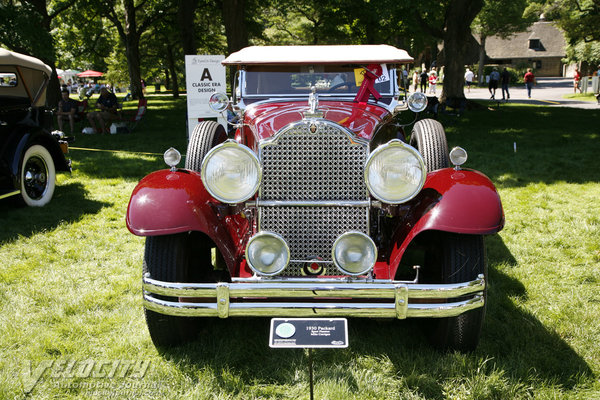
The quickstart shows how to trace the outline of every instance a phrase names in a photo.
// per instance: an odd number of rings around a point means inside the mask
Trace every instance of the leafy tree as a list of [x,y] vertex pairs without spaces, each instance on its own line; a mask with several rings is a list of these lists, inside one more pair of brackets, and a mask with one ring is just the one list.
[[51,32],[54,19],[72,6],[75,0],[54,1],[38,0],[26,0],[22,1],[7,1],[0,3],[0,43],[12,50],[37,57],[52,68],[50,80],[47,92],[47,104],[52,107],[56,106],[60,98],[59,84],[56,69],[56,54]]
[[546,3],[541,9],[546,16],[554,20],[560,28],[564,30],[568,41],[567,58],[571,61],[592,63],[595,64],[600,62],[600,0],[553,0]]
[[485,0],[484,6],[473,22],[472,27],[474,31],[478,34],[480,39],[479,64],[479,68],[478,72],[479,82],[482,83],[484,76],[483,70],[485,62],[485,48],[486,38],[491,36],[498,35],[504,38],[508,38],[511,34],[525,30],[538,17],[528,16],[524,16],[524,12],[527,6],[527,0]]
[[439,2],[434,0],[411,2],[408,10],[414,19],[419,22],[422,30],[444,43],[444,54],[449,55],[444,58],[445,73],[443,90],[441,98],[442,102],[449,98],[464,98],[464,67],[472,42],[471,24],[484,5],[484,0],[448,0]]
[[143,98],[143,94],[141,82],[141,70],[140,41],[142,34],[150,28],[155,23],[163,18],[172,5],[168,0],[157,0],[153,1],[147,0],[101,0],[98,4],[101,8],[105,16],[112,24],[115,27],[124,46],[126,56],[130,82],[131,93],[134,98]]

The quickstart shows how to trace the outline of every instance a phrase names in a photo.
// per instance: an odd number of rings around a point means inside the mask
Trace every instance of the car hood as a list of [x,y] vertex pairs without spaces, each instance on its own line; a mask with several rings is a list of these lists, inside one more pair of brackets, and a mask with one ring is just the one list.
[[[387,109],[373,104],[356,103],[348,101],[319,101],[319,111],[323,112],[323,118],[339,124],[350,130],[359,137],[370,140],[373,135],[375,128],[389,113]],[[247,107],[245,114],[245,122],[251,129],[259,141],[270,137],[287,125],[303,119],[304,113],[308,111],[307,101],[299,101],[295,102],[287,101],[285,102],[275,102],[252,104]]]

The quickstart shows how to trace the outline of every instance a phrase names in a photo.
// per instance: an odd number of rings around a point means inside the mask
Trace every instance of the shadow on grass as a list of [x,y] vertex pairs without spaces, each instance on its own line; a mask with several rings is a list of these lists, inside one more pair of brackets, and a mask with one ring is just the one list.
[[52,201],[44,207],[22,207],[16,206],[11,198],[0,201],[0,244],[6,243],[14,240],[21,236],[27,237],[36,233],[54,229],[61,223],[71,223],[79,220],[85,215],[96,214],[104,207],[111,206],[112,204],[86,199],[86,192],[83,185],[79,183],[71,183],[63,185],[57,185]]
[[[467,379],[482,375],[500,373],[511,387],[528,387],[535,382],[542,382],[549,386],[558,385],[564,389],[573,389],[580,379],[592,375],[592,371],[583,359],[561,338],[542,324],[536,317],[518,308],[511,299],[526,296],[526,289],[520,282],[498,271],[493,265],[515,265],[516,261],[499,236],[495,235],[488,239],[490,270],[487,313],[479,348],[472,354],[446,353],[438,352],[429,345],[423,330],[423,320],[390,321],[386,320],[349,319],[349,332],[350,348],[342,350],[316,350],[314,360],[316,380],[326,379],[346,383],[350,390],[358,390],[356,365],[370,361],[376,365],[381,360],[389,360],[394,366],[394,376],[403,378],[409,389],[429,398],[444,398],[442,382],[463,378]],[[296,371],[307,371],[307,360],[302,350],[270,349],[268,345],[269,318],[253,319],[201,320],[204,326],[203,332],[195,342],[179,348],[161,350],[164,357],[175,362],[184,373],[200,369],[211,370],[224,390],[234,390],[240,379],[246,385],[264,384],[289,385],[307,381],[307,375],[297,376]],[[370,367],[365,365],[362,372]]]

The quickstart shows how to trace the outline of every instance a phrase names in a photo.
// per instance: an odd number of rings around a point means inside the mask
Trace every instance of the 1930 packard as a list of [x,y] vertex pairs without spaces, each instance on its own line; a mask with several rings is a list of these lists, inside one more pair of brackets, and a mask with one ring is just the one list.
[[444,130],[438,120],[417,118],[428,104],[424,93],[402,94],[397,86],[397,68],[414,60],[404,51],[387,45],[315,46],[249,47],[230,55],[222,64],[238,67],[232,102],[223,94],[212,95],[211,105],[215,111],[236,113],[233,130],[208,120],[197,125],[190,138],[184,168],[176,168],[181,156],[174,148],[164,153],[169,169],[154,172],[142,179],[132,193],[126,217],[129,231],[146,238],[143,274],[144,305],[150,335],[157,346],[178,344],[196,335],[204,317],[272,316],[283,317],[307,317],[427,318],[430,337],[438,348],[468,351],[477,346],[484,316],[487,271],[483,236],[500,231],[505,223],[501,202],[493,183],[480,172],[461,168],[468,156],[461,147],[449,151]]
[[19,203],[31,206],[45,206],[51,199],[54,194],[56,171],[71,171],[70,161],[64,155],[68,148],[67,138],[60,134],[51,135],[52,121],[52,112],[45,107],[47,87],[51,71],[49,67],[36,58],[2,49],[0,49],[0,199],[11,197]]

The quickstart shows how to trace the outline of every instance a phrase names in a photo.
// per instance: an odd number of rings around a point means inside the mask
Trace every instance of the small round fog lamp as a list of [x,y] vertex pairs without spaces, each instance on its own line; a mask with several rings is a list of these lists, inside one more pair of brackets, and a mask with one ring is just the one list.
[[452,149],[449,154],[450,162],[451,160],[452,164],[458,167],[464,164],[467,160],[468,156],[466,151],[462,148],[457,146]]
[[227,107],[229,102],[229,100],[226,94],[218,92],[216,92],[210,97],[209,102],[209,107],[214,111],[219,113],[224,111]]
[[246,259],[251,269],[258,274],[266,276],[271,276],[279,274],[288,264],[290,259],[290,250],[284,239],[279,235],[275,233],[266,231],[261,231],[249,239],[246,249]]
[[178,165],[181,160],[181,156],[180,152],[176,149],[172,147],[165,151],[165,152],[163,156],[165,163],[172,169],[173,169]]
[[427,106],[427,97],[424,93],[420,92],[415,92],[408,97],[407,104],[408,108],[412,111],[417,113],[425,110]]
[[374,267],[377,257],[377,249],[375,244],[371,238],[362,232],[354,231],[343,233],[335,242],[332,251],[332,256],[334,263],[339,270],[346,274],[354,276],[365,274]]

